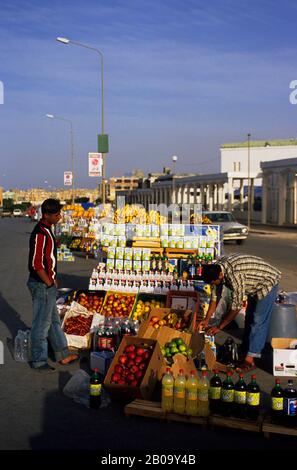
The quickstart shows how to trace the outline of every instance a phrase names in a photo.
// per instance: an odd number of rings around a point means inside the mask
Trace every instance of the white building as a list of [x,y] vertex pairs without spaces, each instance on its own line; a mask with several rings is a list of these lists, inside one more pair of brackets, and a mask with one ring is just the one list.
[[270,162],[262,162],[261,167],[263,176],[262,191],[262,223],[266,224],[267,223],[281,225],[292,225],[297,224],[297,158],[289,158],[291,159],[277,160]]
[[[236,174],[239,176],[243,174],[247,175],[250,170],[249,174],[258,175],[261,171],[261,163],[266,162],[297,157],[297,139],[289,139],[287,140],[253,141],[247,141],[240,143],[228,143],[221,145],[220,171],[223,172]],[[261,185],[261,178],[256,178],[254,182],[255,185]],[[250,161],[250,169],[248,167]]]

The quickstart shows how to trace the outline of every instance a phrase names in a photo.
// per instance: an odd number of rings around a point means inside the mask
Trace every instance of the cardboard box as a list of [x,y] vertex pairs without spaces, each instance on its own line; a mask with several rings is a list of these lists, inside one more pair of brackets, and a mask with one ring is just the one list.
[[175,379],[176,378],[178,374],[180,369],[183,369],[185,376],[189,378],[191,371],[194,371],[195,374],[194,374],[197,379],[199,379],[199,376],[194,362],[192,358],[187,359],[183,354],[177,354],[173,356],[173,364],[170,366],[166,365],[165,362],[159,373],[160,381],[169,366],[172,373]]
[[220,372],[225,372],[229,370],[228,366],[216,360],[216,357],[211,347],[210,343],[205,343],[203,351],[204,351],[205,357],[205,361],[207,365],[208,370],[212,370],[216,369]]
[[[173,312],[182,314],[186,312],[178,310],[169,308],[161,308],[157,309],[152,309],[149,316],[147,320],[141,323],[138,334],[139,337],[149,338],[156,339],[158,338],[158,333],[166,328],[174,333],[179,333],[179,330],[175,330],[175,329],[163,326],[157,329],[150,325],[150,321],[152,317],[157,317],[161,320],[168,314]],[[189,329],[191,333],[194,330],[195,324],[195,316],[193,312],[189,311],[190,316],[191,314],[191,319]],[[189,333],[183,332],[184,335],[189,335]]]
[[[109,368],[104,381],[104,386],[105,388],[115,400],[126,401],[130,401],[136,398],[150,399],[153,393],[158,378],[158,374],[163,364],[163,357],[158,343],[156,340],[127,336],[122,339],[118,350]],[[114,368],[118,361],[119,356],[122,354],[126,346],[133,344],[138,347],[144,347],[151,346],[154,348],[144,376],[139,386],[122,385],[118,384],[110,383]]]
[[114,352],[110,351],[99,351],[97,352],[91,352],[90,359],[90,368],[93,370],[97,368],[99,371],[99,373],[105,376],[112,361],[114,357]]
[[196,321],[199,310],[199,295],[197,291],[182,291],[170,290],[167,295],[166,307],[171,308],[177,309],[192,310],[194,313],[193,321],[194,319],[194,325],[193,330],[197,329],[196,328]]
[[273,376],[280,376],[297,377],[297,349],[290,349],[290,346],[297,344],[297,338],[272,338],[271,343],[273,350]]

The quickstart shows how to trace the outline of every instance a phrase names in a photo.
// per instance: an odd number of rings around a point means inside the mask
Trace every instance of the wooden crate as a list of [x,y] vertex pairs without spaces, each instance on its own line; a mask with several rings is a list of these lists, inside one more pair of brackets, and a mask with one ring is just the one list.
[[261,432],[263,419],[260,415],[257,421],[247,420],[249,419],[243,419],[231,417],[226,417],[218,415],[211,415],[209,418],[209,425],[212,427],[223,427],[231,429],[240,429],[246,431]]
[[272,423],[270,415],[266,415],[263,422],[262,426],[262,430],[266,438],[269,438],[271,434],[281,434],[286,435],[297,436],[297,427],[288,427],[280,424],[276,424]]
[[177,413],[166,412],[162,410],[160,402],[156,402],[138,399],[136,399],[131,403],[125,406],[124,412],[127,417],[133,415],[153,418],[157,418],[161,420],[175,421],[199,425],[206,426],[208,422],[208,418],[192,416],[183,415],[175,414]]

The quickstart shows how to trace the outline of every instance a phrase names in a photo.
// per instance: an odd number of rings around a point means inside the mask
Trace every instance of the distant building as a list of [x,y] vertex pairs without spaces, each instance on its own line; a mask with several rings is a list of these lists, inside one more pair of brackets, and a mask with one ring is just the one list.
[[141,179],[144,177],[144,173],[140,170],[134,170],[131,175],[127,175],[118,177],[110,177],[107,184],[108,188],[107,189],[107,193],[109,201],[114,201],[116,198],[116,193],[119,191],[132,190],[138,187],[139,181]]

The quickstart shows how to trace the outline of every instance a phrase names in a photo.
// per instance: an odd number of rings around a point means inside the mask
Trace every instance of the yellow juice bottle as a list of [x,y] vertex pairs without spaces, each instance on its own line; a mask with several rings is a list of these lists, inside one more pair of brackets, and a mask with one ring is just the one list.
[[208,378],[207,377],[207,371],[203,369],[202,373],[202,377],[198,382],[198,415],[204,417],[210,416],[209,415],[209,387],[210,387]]
[[173,397],[174,379],[172,374],[170,368],[167,368],[165,374],[163,375],[162,382],[162,399],[161,406],[163,410],[168,412],[173,411]]
[[186,381],[183,369],[180,369],[174,383],[174,399],[173,408],[175,413],[184,414],[185,410],[185,393]]
[[197,415],[198,411],[198,381],[195,375],[195,372],[192,370],[186,382],[186,414],[194,416]]

